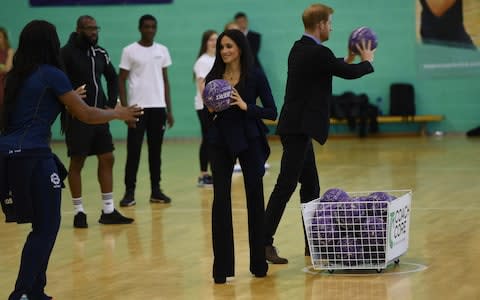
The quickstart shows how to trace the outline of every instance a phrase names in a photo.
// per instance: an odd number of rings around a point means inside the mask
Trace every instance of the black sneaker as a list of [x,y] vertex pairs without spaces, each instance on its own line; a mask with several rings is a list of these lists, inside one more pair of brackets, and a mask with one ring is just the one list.
[[213,177],[210,175],[204,175],[203,177],[203,181],[205,186],[209,186],[213,185]]
[[128,207],[136,205],[136,202],[134,198],[134,194],[132,193],[126,192],[124,196],[120,202],[120,206],[123,207]]
[[78,212],[74,217],[74,219],[73,224],[74,228],[88,228],[87,219],[87,217],[85,213],[83,212]]
[[213,185],[213,179],[211,175],[204,175],[200,177],[199,176],[197,186],[199,187],[203,187],[207,186],[208,187]]
[[98,222],[102,224],[128,224],[133,223],[134,219],[126,217],[122,215],[115,208],[112,213],[106,214],[102,211],[101,216]]
[[151,195],[150,202],[153,203],[169,203],[171,202],[171,198],[166,195],[161,191],[157,191],[159,192],[153,192]]

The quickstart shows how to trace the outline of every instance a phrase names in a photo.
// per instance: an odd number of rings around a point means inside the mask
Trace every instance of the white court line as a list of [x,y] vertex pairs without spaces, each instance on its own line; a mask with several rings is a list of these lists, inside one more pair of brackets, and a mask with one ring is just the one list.
[[428,266],[420,264],[404,262],[400,262],[399,265],[408,265],[414,268],[410,270],[400,271],[390,270],[389,268],[383,269],[381,273],[377,273],[376,270],[365,270],[366,273],[347,273],[344,271],[357,271],[359,272],[364,270],[354,269],[336,270],[332,273],[328,273],[328,271],[324,270],[313,270],[313,266],[309,266],[302,268],[302,272],[313,275],[318,275],[341,276],[356,276],[360,277],[375,276],[383,276],[402,275],[419,272],[425,271],[428,267]]

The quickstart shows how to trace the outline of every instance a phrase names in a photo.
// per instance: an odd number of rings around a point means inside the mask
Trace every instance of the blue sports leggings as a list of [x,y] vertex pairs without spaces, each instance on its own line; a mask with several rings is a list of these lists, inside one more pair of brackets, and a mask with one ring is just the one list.
[[8,300],[16,300],[20,298],[22,294],[27,294],[29,300],[33,300],[37,299],[42,300],[51,299],[43,293],[47,282],[46,276],[46,272],[50,256],[59,230],[61,218],[60,214],[61,194],[61,188],[59,182],[57,168],[53,158],[47,158],[38,160],[38,161],[31,175],[32,180],[30,186],[24,188],[29,188],[33,201],[33,211],[32,230],[28,235],[22,253],[20,267],[17,280],[15,285],[15,289],[10,296]]

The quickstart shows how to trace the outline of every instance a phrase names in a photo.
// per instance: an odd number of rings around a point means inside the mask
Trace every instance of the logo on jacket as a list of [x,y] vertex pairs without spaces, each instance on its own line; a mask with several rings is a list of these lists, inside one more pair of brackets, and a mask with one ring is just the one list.
[[61,184],[60,186],[61,181],[60,178],[57,173],[52,173],[50,177],[50,179],[53,184],[53,188],[61,188]]

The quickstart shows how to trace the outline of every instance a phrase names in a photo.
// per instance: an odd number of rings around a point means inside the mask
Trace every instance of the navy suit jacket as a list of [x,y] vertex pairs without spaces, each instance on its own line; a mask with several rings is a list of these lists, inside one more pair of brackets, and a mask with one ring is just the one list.
[[[253,67],[248,74],[244,85],[241,87],[236,86],[242,98],[247,104],[248,108],[245,112],[236,106],[232,106],[228,109],[221,112],[215,113],[212,116],[214,120],[213,125],[208,129],[207,137],[211,143],[225,145],[234,156],[244,150],[249,146],[249,139],[260,137],[264,142],[265,147],[263,152],[266,160],[269,154],[268,144],[266,138],[267,128],[261,119],[266,119],[275,120],[277,116],[277,110],[268,81],[263,72]],[[255,103],[258,96],[263,104],[259,106]]]
[[262,69],[262,67],[258,58],[258,54],[260,50],[261,36],[260,34],[254,31],[249,30],[246,36],[247,40],[248,40],[251,51],[254,58],[254,62],[256,66]]
[[311,37],[303,36],[300,40],[296,41],[291,49],[288,59],[288,72],[284,102],[280,115],[276,133],[280,135],[296,135],[300,134],[309,136],[321,144],[326,142],[330,125],[329,120],[329,99],[332,94],[332,77],[337,76],[346,79],[355,79],[374,71],[372,65],[367,61],[356,64],[348,64],[342,59],[336,58],[331,50],[323,45],[318,45]]

